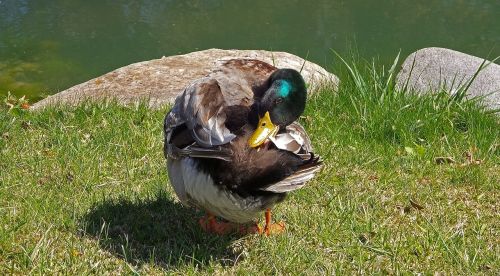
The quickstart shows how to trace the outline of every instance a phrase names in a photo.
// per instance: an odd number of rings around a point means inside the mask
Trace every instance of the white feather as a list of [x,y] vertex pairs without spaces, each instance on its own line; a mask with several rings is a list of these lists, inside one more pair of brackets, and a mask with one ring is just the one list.
[[177,177],[170,177],[171,181],[176,183],[172,183],[176,192],[181,200],[183,200],[177,191],[183,189],[175,189],[175,185],[182,185],[185,194],[184,201],[185,204],[193,204],[202,209],[209,211],[215,215],[226,219],[233,222],[242,223],[252,221],[259,213],[265,209],[262,201],[258,198],[251,197],[243,198],[235,194],[230,192],[222,187],[215,185],[212,178],[207,174],[198,170],[195,165],[193,158],[184,158],[176,162],[180,162],[179,167],[172,167],[172,169],[179,168],[179,172],[174,172],[175,176],[181,175],[182,181]]

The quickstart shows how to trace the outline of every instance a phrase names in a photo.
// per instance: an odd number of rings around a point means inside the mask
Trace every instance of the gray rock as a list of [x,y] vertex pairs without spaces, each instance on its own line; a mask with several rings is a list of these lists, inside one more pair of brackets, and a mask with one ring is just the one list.
[[101,76],[77,85],[35,103],[32,107],[36,109],[52,104],[58,103],[74,105],[84,100],[97,100],[113,98],[117,99],[119,103],[128,104],[137,102],[141,99],[149,99],[150,107],[158,107],[168,103],[172,103],[177,95],[191,82],[208,74],[224,62],[230,59],[239,58],[257,59],[274,65],[279,68],[292,68],[300,71],[303,65],[302,74],[309,87],[309,91],[315,92],[322,83],[338,84],[338,78],[318,65],[307,61],[297,56],[284,52],[274,52],[259,50],[230,50],[211,49],[191,53],[136,63],[118,69]]
[[[397,86],[402,89],[408,80],[408,88],[421,93],[432,91],[436,91],[442,88],[453,93],[462,85],[466,84],[475,74],[484,60],[480,58],[456,51],[442,48],[424,48],[413,53],[407,57],[402,66],[402,69],[397,76]],[[500,108],[500,65],[487,61],[484,68],[480,72],[467,91],[467,97],[485,96],[483,103],[488,107],[493,109]]]

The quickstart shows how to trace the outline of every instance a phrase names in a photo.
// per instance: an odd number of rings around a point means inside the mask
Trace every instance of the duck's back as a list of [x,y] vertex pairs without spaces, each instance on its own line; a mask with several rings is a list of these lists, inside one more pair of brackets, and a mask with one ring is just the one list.
[[253,103],[265,92],[267,77],[278,68],[257,60],[244,60],[238,59],[227,61],[205,78],[199,79],[190,84],[176,100],[174,106],[165,119],[165,132],[167,140],[171,138],[176,127],[186,124],[196,142],[202,146],[208,147],[226,144],[236,137],[234,133],[248,122],[248,114]]

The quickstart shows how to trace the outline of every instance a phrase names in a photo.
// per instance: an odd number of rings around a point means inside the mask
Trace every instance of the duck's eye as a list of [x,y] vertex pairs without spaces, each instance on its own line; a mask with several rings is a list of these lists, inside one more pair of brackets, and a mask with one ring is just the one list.
[[260,125],[263,127],[267,126],[266,125],[266,122],[264,122]]
[[278,97],[277,99],[276,97],[275,103],[276,105],[282,103],[283,102],[283,98],[282,97]]

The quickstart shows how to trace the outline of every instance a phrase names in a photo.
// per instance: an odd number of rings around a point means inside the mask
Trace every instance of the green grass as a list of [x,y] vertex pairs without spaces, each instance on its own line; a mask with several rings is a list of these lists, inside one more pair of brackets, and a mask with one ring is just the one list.
[[308,274],[395,273],[496,274],[500,272],[500,220],[499,189],[500,177],[499,120],[496,114],[486,112],[473,101],[449,97],[443,92],[421,97],[394,89],[393,72],[359,62],[339,74],[343,82],[336,94],[327,85],[318,95],[311,97],[301,121],[309,132],[317,153],[323,157],[325,165],[319,176],[303,189],[293,193],[275,209],[275,217],[288,223],[286,234],[271,237],[245,236],[218,237],[204,234],[196,224],[201,212],[181,206],[169,186],[162,149],[162,120],[168,108],[152,112],[143,105],[123,107],[111,102],[95,104],[86,103],[75,108],[61,107],[28,113],[16,107],[9,111],[4,106],[0,114],[0,274],[122,274],[200,273],[209,274]]

